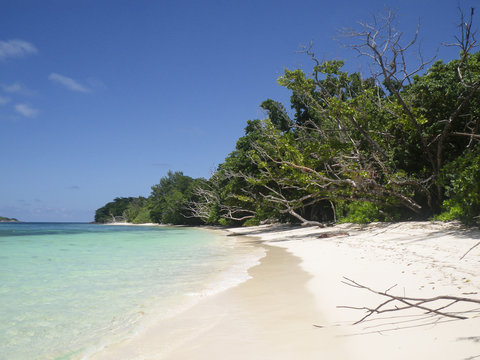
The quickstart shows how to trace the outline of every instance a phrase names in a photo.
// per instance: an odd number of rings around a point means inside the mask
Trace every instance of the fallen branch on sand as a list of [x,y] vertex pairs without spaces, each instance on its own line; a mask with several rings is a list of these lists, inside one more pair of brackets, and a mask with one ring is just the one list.
[[[338,308],[342,308],[360,310],[364,310],[368,313],[364,317],[354,323],[355,324],[360,323],[372,315],[415,308],[425,311],[426,314],[434,314],[456,319],[469,319],[464,314],[467,312],[447,312],[446,309],[457,303],[469,303],[480,304],[480,299],[474,299],[465,297],[447,296],[438,296],[430,298],[414,298],[389,294],[389,291],[397,285],[395,285],[384,291],[378,291],[358,283],[348,278],[344,277],[344,281],[342,283],[353,287],[367,290],[378,295],[389,298],[374,308],[364,307],[342,306],[338,306]],[[446,301],[449,303],[436,308],[432,307],[433,302]]]
[[480,242],[477,243],[468,250],[460,259],[461,260],[471,251],[476,247],[480,245]]

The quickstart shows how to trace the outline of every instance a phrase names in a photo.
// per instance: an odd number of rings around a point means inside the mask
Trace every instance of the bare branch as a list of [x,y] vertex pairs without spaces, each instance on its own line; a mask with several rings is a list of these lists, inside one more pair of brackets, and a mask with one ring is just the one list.
[[477,243],[473,246],[464,254],[462,256],[460,259],[461,260],[470,252],[475,248],[480,245],[480,242]]
[[[366,290],[373,293],[387,298],[388,299],[373,308],[365,307],[339,306],[337,308],[343,308],[361,310],[366,310],[366,315],[354,323],[357,324],[363,321],[372,315],[415,308],[423,311],[427,314],[432,314],[457,319],[469,319],[462,314],[468,311],[464,311],[460,316],[458,313],[446,312],[443,310],[448,308],[457,303],[465,303],[480,304],[480,300],[464,297],[449,296],[445,295],[428,298],[417,298],[393,295],[388,292],[393,288],[390,288],[385,291],[377,291],[348,278],[344,277],[344,281],[341,283],[357,288]],[[445,305],[435,308],[431,305],[440,301],[447,301],[449,302]],[[401,304],[396,306],[395,303]]]

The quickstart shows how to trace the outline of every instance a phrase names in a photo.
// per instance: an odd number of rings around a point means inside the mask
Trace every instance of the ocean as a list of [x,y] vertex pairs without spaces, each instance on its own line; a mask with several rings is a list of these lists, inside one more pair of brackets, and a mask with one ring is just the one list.
[[88,359],[89,355],[107,345],[135,335],[149,324],[157,323],[180,312],[193,305],[200,299],[236,285],[248,279],[247,269],[255,265],[264,254],[264,250],[208,230],[189,228],[163,227],[116,226],[70,223],[0,223],[0,360],[40,359]]

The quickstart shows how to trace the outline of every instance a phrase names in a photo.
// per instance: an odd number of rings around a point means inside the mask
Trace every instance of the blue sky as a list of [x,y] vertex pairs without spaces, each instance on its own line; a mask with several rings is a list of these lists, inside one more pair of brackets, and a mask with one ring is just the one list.
[[420,41],[425,55],[433,55],[439,48],[439,58],[449,60],[456,56],[454,49],[439,47],[442,42],[452,41],[458,21],[457,4],[467,9],[477,1],[424,0],[382,1],[281,1],[202,1],[42,0],[3,0],[0,6],[0,216],[11,216],[26,221],[93,221],[94,210],[118,196],[148,196],[150,189],[170,169],[194,177],[206,177],[233,150],[236,140],[242,135],[246,120],[265,117],[258,104],[269,97],[287,103],[289,94],[275,83],[285,68],[301,68],[308,70],[311,64],[308,58],[296,52],[301,44],[314,41],[316,54],[323,59],[345,59],[350,69],[359,70],[363,60],[334,40],[340,28],[352,26],[384,8],[397,10],[401,29],[409,33],[421,22]]

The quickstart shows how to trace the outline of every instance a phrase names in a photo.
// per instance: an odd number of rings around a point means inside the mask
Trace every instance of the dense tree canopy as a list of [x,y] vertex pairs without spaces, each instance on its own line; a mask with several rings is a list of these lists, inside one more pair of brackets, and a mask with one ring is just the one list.
[[137,202],[137,198],[131,197],[126,198],[122,197],[116,197],[113,201],[108,203],[102,207],[96,210],[95,217],[95,222],[102,223],[115,221],[115,218],[120,217],[125,217],[125,213],[131,204]]
[[197,218],[192,216],[187,206],[189,202],[194,201],[194,189],[196,185],[200,180],[186,176],[181,172],[174,172],[169,171],[167,176],[162,178],[158,184],[153,186],[151,196],[149,197],[150,209],[150,217],[153,222],[161,223],[182,224],[189,224],[193,225],[202,222]]
[[95,222],[102,223],[108,223],[119,219],[133,223],[148,223],[152,222],[170,224],[182,224],[197,225],[201,223],[200,219],[193,217],[187,205],[191,202],[195,201],[194,189],[202,179],[194,179],[185,175],[181,172],[173,172],[169,171],[167,175],[160,179],[159,183],[153,186],[151,194],[148,198],[140,197],[117,198],[96,211]]

